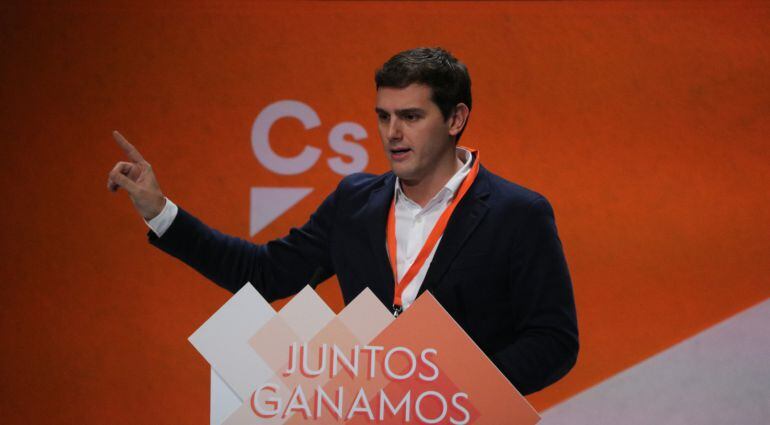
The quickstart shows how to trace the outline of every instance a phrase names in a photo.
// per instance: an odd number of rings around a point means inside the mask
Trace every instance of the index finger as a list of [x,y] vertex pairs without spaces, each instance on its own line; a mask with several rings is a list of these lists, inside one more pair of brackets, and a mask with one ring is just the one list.
[[116,130],[113,131],[113,136],[116,141],[120,147],[124,150],[129,159],[135,162],[140,163],[146,162],[142,156],[136,148],[130,143]]

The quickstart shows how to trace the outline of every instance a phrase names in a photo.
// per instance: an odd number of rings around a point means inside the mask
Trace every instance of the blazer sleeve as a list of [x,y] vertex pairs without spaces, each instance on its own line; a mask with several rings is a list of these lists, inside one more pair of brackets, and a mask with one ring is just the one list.
[[556,227],[552,208],[546,199],[540,196],[530,205],[511,259],[511,303],[515,326],[510,344],[493,354],[494,361],[522,394],[528,394],[539,390],[555,382],[566,374],[575,364],[579,347],[576,312],[571,281]]
[[309,284],[314,287],[334,273],[329,249],[336,209],[337,190],[329,195],[303,226],[291,229],[286,237],[263,244],[256,244],[246,240],[224,234],[208,226],[181,208],[168,230],[159,238],[152,231],[148,232],[149,242],[165,252],[181,260],[209,279],[233,293],[249,282],[269,301],[293,295]]

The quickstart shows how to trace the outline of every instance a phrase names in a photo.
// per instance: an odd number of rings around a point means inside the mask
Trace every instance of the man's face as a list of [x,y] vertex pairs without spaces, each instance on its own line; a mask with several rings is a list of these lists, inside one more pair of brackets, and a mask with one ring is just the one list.
[[395,175],[403,180],[419,182],[435,170],[440,161],[449,157],[454,158],[455,146],[454,139],[450,135],[450,127],[438,107],[431,99],[432,93],[430,87],[422,84],[412,84],[404,88],[394,88],[382,87],[377,90],[376,105],[375,111],[378,117],[378,127],[386,156]]

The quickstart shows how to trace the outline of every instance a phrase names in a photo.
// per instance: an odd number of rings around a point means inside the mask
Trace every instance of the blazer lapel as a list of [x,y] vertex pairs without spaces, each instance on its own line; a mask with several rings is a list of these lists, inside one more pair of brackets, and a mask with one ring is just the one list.
[[451,216],[428,270],[424,281],[419,290],[419,295],[426,290],[435,288],[439,283],[467,239],[481,221],[488,209],[485,199],[489,196],[488,173],[485,168],[481,166],[478,176]]
[[395,283],[386,247],[386,228],[388,212],[394,195],[395,176],[391,174],[384,180],[382,186],[372,191],[368,201],[362,212],[362,221],[365,225],[375,265],[371,282],[367,282],[374,293],[388,306],[392,304],[394,293]]

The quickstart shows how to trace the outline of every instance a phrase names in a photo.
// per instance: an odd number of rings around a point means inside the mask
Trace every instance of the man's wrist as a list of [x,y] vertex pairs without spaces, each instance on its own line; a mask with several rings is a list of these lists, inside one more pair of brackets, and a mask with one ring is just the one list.
[[167,198],[161,194],[161,198],[155,203],[156,205],[152,207],[150,211],[143,215],[143,219],[148,222],[152,220],[158,216],[163,210],[167,204]]
[[169,199],[164,197],[165,204],[159,214],[149,220],[145,220],[145,222],[158,237],[162,237],[162,236],[172,224],[178,212],[178,207]]

